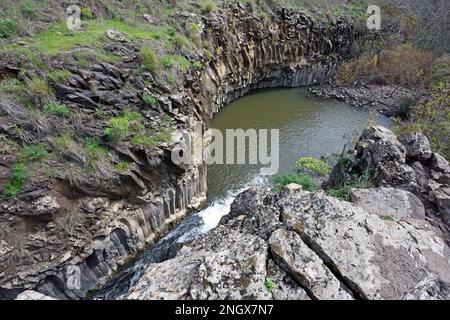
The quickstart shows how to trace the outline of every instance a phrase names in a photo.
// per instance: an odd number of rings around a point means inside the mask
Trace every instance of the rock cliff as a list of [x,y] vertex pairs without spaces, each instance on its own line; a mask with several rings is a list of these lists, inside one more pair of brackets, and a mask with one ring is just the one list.
[[[182,86],[174,90],[160,83],[148,72],[140,73],[137,53],[142,43],[125,39],[119,34],[107,31],[104,50],[121,58],[119,63],[99,62],[85,66],[75,63],[69,64],[70,76],[65,80],[52,81],[51,85],[58,99],[79,112],[68,120],[31,117],[24,106],[13,100],[0,100],[0,133],[11,146],[0,162],[0,181],[6,183],[20,146],[10,141],[48,145],[49,154],[58,154],[58,160],[52,157],[36,170],[36,174],[15,198],[1,198],[0,281],[0,296],[10,298],[27,289],[33,289],[53,297],[75,299],[83,298],[89,292],[105,283],[114,272],[147,245],[159,238],[170,226],[205,199],[207,170],[203,165],[175,166],[170,162],[170,152],[181,140],[175,133],[168,141],[158,141],[155,145],[144,147],[124,142],[111,146],[108,154],[96,159],[94,169],[89,171],[89,158],[79,152],[77,137],[95,136],[105,139],[103,132],[108,120],[126,111],[128,105],[138,108],[146,128],[157,131],[166,126],[160,119],[163,113],[174,119],[170,124],[172,130],[189,130],[194,120],[200,120],[208,127],[210,118],[229,102],[256,88],[318,84],[328,79],[349,53],[352,43],[358,34],[349,22],[341,20],[331,24],[321,24],[304,15],[287,10],[277,10],[268,24],[241,5],[233,5],[227,10],[221,10],[204,16],[178,11],[173,14],[173,19],[183,19],[197,23],[203,40],[208,38],[215,50],[213,57],[195,56],[203,62],[202,70],[191,68],[181,75]],[[245,254],[252,258],[251,266],[261,271],[248,275],[248,283],[265,281],[258,273],[265,270],[266,244],[248,234],[248,241],[254,241],[255,252],[248,250]],[[39,70],[28,70],[27,61],[11,61],[5,57],[0,64],[0,74],[10,74],[26,82],[39,74]],[[226,290],[208,291],[199,287],[195,297],[223,297]],[[156,104],[150,108],[142,103],[141,94],[150,91],[156,95]],[[268,294],[257,285],[240,296]],[[118,173],[113,164],[121,161],[132,163],[129,168]],[[57,152],[61,144],[71,147],[69,151]],[[64,142],[56,136],[67,129]],[[282,277],[283,271],[275,267],[271,271]],[[200,259],[190,262],[193,267]],[[190,268],[183,270],[188,275]],[[57,60],[52,64],[64,63]]]

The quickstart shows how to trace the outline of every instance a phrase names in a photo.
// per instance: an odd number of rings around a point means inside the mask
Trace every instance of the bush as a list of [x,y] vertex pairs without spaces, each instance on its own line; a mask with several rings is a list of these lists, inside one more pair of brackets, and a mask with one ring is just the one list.
[[33,77],[29,82],[28,80],[27,84],[28,93],[31,97],[45,100],[48,99],[53,96],[53,92],[52,88],[48,85],[47,81],[39,77]]
[[281,186],[285,186],[292,183],[298,184],[302,186],[304,190],[311,191],[315,190],[317,187],[317,183],[314,181],[308,176],[300,173],[294,172],[290,172],[282,174],[281,174],[275,177],[274,181],[276,185],[276,189],[279,190],[281,189]]
[[55,116],[66,117],[70,112],[69,108],[65,105],[55,101],[53,101],[46,104],[45,104],[43,109],[45,113],[50,114]]
[[373,178],[373,173],[369,171],[365,172],[359,177],[354,181],[344,183],[341,187],[330,188],[326,190],[327,195],[333,197],[343,200],[349,201],[349,194],[352,188],[365,189],[373,187],[372,176]]
[[297,169],[309,171],[315,174],[317,174],[321,176],[325,176],[329,173],[329,169],[328,165],[324,161],[311,157],[300,157],[296,162],[296,167]]
[[119,171],[124,171],[128,170],[129,166],[129,163],[127,161],[121,160],[113,166]]
[[7,38],[11,37],[16,34],[17,28],[16,22],[12,20],[8,19],[0,19],[0,38]]
[[26,163],[27,163],[40,160],[45,157],[48,153],[46,149],[42,146],[40,145],[27,145],[29,146],[24,146],[20,149],[19,156],[19,161]]
[[408,43],[397,46],[390,50],[385,50],[380,53],[365,53],[358,57],[342,65],[336,77],[338,83],[344,85],[351,85],[355,83],[361,83],[368,84],[372,83],[389,84],[395,84],[407,87],[418,85],[424,78],[425,72],[428,68],[431,62],[431,55],[430,53],[417,48]]
[[201,4],[201,11],[204,13],[211,13],[214,9],[215,11],[216,6],[214,2],[210,1],[206,1]]
[[404,120],[409,119],[412,110],[416,102],[415,98],[411,97],[405,97],[400,101],[398,115]]
[[151,47],[147,46],[143,46],[140,51],[141,63],[141,64],[143,68],[152,72],[156,72],[158,69],[158,62],[157,57],[155,53]]
[[131,111],[125,111],[122,115],[118,117],[114,117],[109,120],[105,133],[111,142],[118,142],[122,138],[126,137],[128,135],[133,123],[141,119],[141,114],[137,112]]
[[10,180],[4,187],[4,191],[3,189],[4,194],[8,197],[16,197],[18,193],[19,193],[23,186],[23,183],[29,178],[29,174],[27,170],[26,165],[23,163],[17,163],[11,168],[10,173]]
[[421,131],[427,136],[430,141],[433,151],[440,153],[448,160],[450,160],[450,111],[448,106],[450,105],[450,84],[447,82],[439,82],[434,85],[430,96],[418,102],[411,112],[410,123],[402,124],[403,123],[398,124],[395,131],[398,133],[412,131],[410,130]]
[[192,64],[194,69],[199,71],[202,70],[203,66],[201,62],[197,61],[196,61]]
[[20,5],[20,9],[23,15],[27,17],[35,17],[37,16],[37,12],[34,4],[32,0],[21,0]]
[[86,20],[93,20],[95,16],[89,7],[82,7],[80,11],[81,17],[81,19]]
[[106,129],[105,128],[105,133],[110,141],[115,142],[129,134],[130,123],[129,120],[123,117],[118,117],[116,118],[112,118],[108,123],[108,125]]
[[143,99],[144,103],[145,103],[152,106],[156,104],[157,103],[157,99],[153,96],[147,93],[146,92],[143,96]]
[[276,286],[272,279],[268,278],[265,281],[264,285],[266,289],[269,293],[272,293],[273,290]]
[[174,66],[175,62],[172,56],[167,55],[163,57],[161,61],[162,66],[167,69],[171,69]]

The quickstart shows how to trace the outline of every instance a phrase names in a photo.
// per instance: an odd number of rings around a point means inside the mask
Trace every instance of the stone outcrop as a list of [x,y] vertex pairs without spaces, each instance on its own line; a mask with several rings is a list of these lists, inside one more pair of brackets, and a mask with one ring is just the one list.
[[[246,298],[261,299],[269,297],[273,299],[389,299],[450,299],[450,248],[448,242],[448,230],[438,221],[429,216],[430,212],[424,202],[429,201],[438,206],[438,202],[417,193],[419,184],[411,162],[420,163],[434,173],[427,175],[427,183],[436,188],[433,194],[445,192],[435,179],[444,184],[449,171],[448,164],[441,156],[431,151],[427,139],[418,132],[398,138],[386,128],[376,126],[365,129],[355,149],[354,157],[343,166],[337,165],[328,182],[337,181],[336,173],[341,172],[347,180],[369,168],[373,171],[374,188],[365,189],[350,189],[349,202],[327,196],[323,190],[312,192],[303,191],[301,186],[294,184],[287,185],[279,192],[253,187],[238,195],[231,206],[230,213],[222,218],[219,226],[181,250],[174,259],[150,265],[142,279],[120,298],[129,299],[154,299],[165,298],[188,299]],[[399,172],[414,172],[407,179]],[[176,277],[170,277],[170,270],[179,270]]]
[[342,101],[353,106],[373,110],[390,117],[393,116],[405,116],[404,113],[408,110],[402,110],[402,102],[406,99],[418,99],[422,94],[403,87],[392,85],[376,85],[344,87],[336,85],[332,85],[324,88],[310,88],[309,92],[313,95],[318,97],[327,99],[332,98]]
[[[450,224],[450,210],[449,206],[450,184],[450,165],[441,155],[432,151],[428,140],[422,133],[416,132],[403,134],[397,138],[390,130],[378,125],[365,129],[354,150],[350,150],[348,154],[333,168],[328,181],[323,184],[325,188],[338,187],[359,179],[363,176],[369,176],[376,187],[393,187],[411,192],[421,201],[425,208],[426,215],[442,228],[447,230],[447,235]],[[381,190],[378,195],[372,193],[371,203],[375,202],[377,197],[384,198],[388,196],[385,191]],[[396,191],[396,197],[400,197],[400,191]],[[417,200],[409,203],[414,207]],[[423,211],[416,208],[417,212]],[[374,209],[378,206],[374,204]]]
[[[236,298],[331,299],[447,299],[450,280],[450,249],[445,243],[442,232],[421,217],[399,216],[395,219],[388,219],[355,204],[326,196],[323,191],[310,193],[297,188],[285,188],[280,194],[257,188],[251,188],[238,196],[234,203],[231,215],[222,220],[221,224],[202,238],[183,248],[174,259],[149,266],[145,276],[122,298],[129,299],[157,299],[162,298],[197,299]],[[242,227],[246,221],[255,221],[253,225],[267,225],[266,221],[255,222],[266,218],[280,222],[277,227],[266,229],[267,233],[259,233],[257,229]],[[403,199],[383,197],[386,208],[391,202],[394,207]],[[269,290],[265,285],[264,279],[270,279],[273,285]],[[170,276],[175,269],[176,277]],[[249,202],[252,198],[258,200]]]
[[[74,165],[62,166],[61,162],[53,161],[47,164],[55,173],[51,180],[42,172],[32,179],[16,199],[2,199],[0,205],[1,215],[0,272],[0,296],[6,297],[29,288],[60,298],[78,299],[107,281],[111,274],[143,248],[157,239],[192,208],[198,207],[205,198],[206,188],[206,168],[202,166],[176,166],[170,162],[170,152],[182,141],[180,136],[172,135],[171,140],[148,148],[137,147],[125,142],[114,145],[98,166],[92,171],[82,169],[88,167],[88,160],[75,146],[63,154],[63,158]],[[183,84],[174,89],[162,84],[149,72],[138,73],[140,62],[137,54],[140,45],[111,30],[106,35],[105,51],[120,57],[120,63],[94,63],[85,68],[75,64],[67,66],[72,75],[66,80],[50,82],[57,98],[73,109],[78,111],[79,117],[73,120],[73,135],[102,137],[105,125],[112,116],[116,116],[131,105],[139,109],[147,127],[158,130],[162,127],[160,118],[163,113],[175,119],[171,129],[189,130],[194,120],[202,120],[207,128],[212,115],[228,103],[254,89],[284,86],[291,87],[323,83],[334,73],[341,62],[348,56],[351,45],[358,34],[349,22],[340,20],[328,25],[321,24],[304,15],[288,10],[278,10],[267,24],[251,13],[243,5],[237,4],[228,9],[205,16],[175,12],[173,18],[182,17],[198,24],[201,38],[209,41],[216,50],[212,58],[205,55],[188,56],[190,60],[201,61],[204,67],[200,71],[191,68],[179,76]],[[14,140],[51,145],[50,152],[54,152],[56,119],[31,119],[23,105],[0,101],[0,112],[5,115],[0,125],[0,131]],[[9,169],[14,163],[14,156],[7,155],[0,159],[0,183],[7,182]],[[9,61],[5,66],[26,83],[35,73],[22,70],[24,65],[13,66]],[[112,164],[124,159],[131,164],[131,169],[118,173]],[[142,102],[142,92],[151,92],[157,101],[151,108]],[[203,293],[211,297],[223,297],[233,293],[205,288]],[[262,297],[265,293],[250,291],[242,296]],[[17,122],[29,129],[20,131],[13,130]],[[153,17],[147,16],[148,23],[155,23]]]

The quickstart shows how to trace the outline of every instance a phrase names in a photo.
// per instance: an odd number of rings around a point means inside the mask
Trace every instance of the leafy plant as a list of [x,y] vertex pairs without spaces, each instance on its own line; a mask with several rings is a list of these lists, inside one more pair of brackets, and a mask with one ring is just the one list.
[[287,172],[276,176],[274,179],[275,185],[275,190],[277,191],[281,190],[281,187],[293,183],[298,184],[302,186],[304,190],[309,191],[313,191],[317,188],[317,184],[313,179],[308,176],[307,175],[296,172]]
[[27,163],[40,160],[45,157],[48,153],[46,149],[41,145],[28,145],[22,147],[19,152],[18,159],[22,162]]
[[121,160],[115,164],[114,167],[119,171],[124,171],[128,170],[129,166],[129,162],[122,160]]
[[313,157],[300,157],[296,162],[296,167],[297,169],[310,171],[321,176],[326,176],[329,172],[329,168],[326,162],[320,160]]
[[175,62],[172,56],[168,55],[167,55],[163,57],[161,61],[162,66],[167,69],[171,69],[174,66]]
[[70,112],[69,108],[65,105],[55,101],[53,101],[46,104],[45,104],[43,109],[45,113],[51,114],[56,116],[65,117],[70,113]]
[[268,278],[267,277],[264,283],[264,285],[266,289],[269,293],[272,293],[276,286],[272,279]]
[[143,46],[140,51],[140,55],[142,67],[147,70],[153,72],[157,71],[158,67],[158,62],[157,57],[154,51],[151,47],[147,46]]
[[143,96],[143,101],[147,104],[152,106],[156,104],[157,102],[156,98],[150,94],[146,93]]
[[203,66],[201,62],[197,61],[194,61],[193,64],[192,63],[194,69],[199,71],[202,70]]
[[94,14],[89,7],[81,7],[80,12],[81,18],[84,20],[93,20],[95,16],[94,15]]
[[141,119],[141,114],[137,112],[131,111],[125,111],[122,115],[118,117],[114,117],[109,120],[105,133],[111,142],[117,142],[122,138],[127,136],[129,132],[131,126],[131,122],[135,122]]
[[29,174],[27,170],[26,165],[23,163],[17,163],[11,168],[10,173],[10,180],[4,187],[4,194],[8,197],[16,197],[17,195],[21,190],[25,181],[25,180],[29,178]]

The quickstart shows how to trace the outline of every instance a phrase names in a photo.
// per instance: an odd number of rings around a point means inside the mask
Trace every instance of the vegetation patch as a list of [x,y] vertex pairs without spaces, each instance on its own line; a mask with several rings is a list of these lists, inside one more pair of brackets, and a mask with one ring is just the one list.
[[8,38],[14,36],[16,33],[17,28],[16,26],[16,22],[10,19],[0,19],[0,38]]
[[329,168],[326,162],[323,161],[313,157],[302,157],[297,160],[295,165],[297,169],[309,171],[315,174],[317,174],[321,176],[326,176],[329,172]]
[[43,111],[48,114],[54,115],[55,116],[64,117],[68,116],[70,112],[69,108],[65,105],[61,103],[54,101],[53,101],[44,105]]

